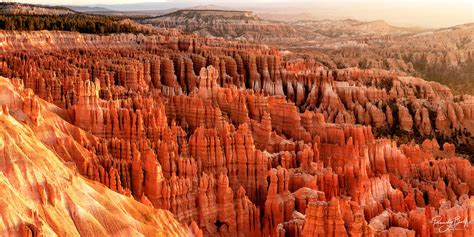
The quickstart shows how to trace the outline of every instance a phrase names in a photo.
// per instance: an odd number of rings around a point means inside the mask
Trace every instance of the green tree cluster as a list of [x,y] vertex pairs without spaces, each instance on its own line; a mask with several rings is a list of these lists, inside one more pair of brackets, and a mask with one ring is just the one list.
[[80,14],[58,15],[10,15],[6,14],[4,15],[0,15],[0,29],[7,30],[32,31],[35,30],[49,30],[72,31],[83,33],[98,34],[123,33],[138,33],[139,30],[135,27],[129,24],[125,24],[121,23],[119,18],[114,17]]

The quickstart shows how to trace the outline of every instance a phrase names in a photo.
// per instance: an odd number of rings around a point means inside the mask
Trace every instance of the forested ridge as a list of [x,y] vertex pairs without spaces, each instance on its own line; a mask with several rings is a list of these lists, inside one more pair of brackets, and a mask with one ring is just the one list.
[[83,33],[103,34],[118,33],[136,33],[139,31],[135,27],[129,24],[120,23],[120,18],[114,17],[88,15],[84,14],[62,15],[13,15],[5,14],[0,16],[0,29],[7,30],[33,31],[40,30],[49,30],[72,31]]
[[10,3],[0,3],[0,29],[7,30],[32,31],[43,30],[49,30],[72,31],[83,33],[101,34],[120,33],[137,33],[142,31],[129,23],[124,23],[120,17],[104,16],[95,15],[78,12],[65,7],[57,6],[46,6],[26,4]]

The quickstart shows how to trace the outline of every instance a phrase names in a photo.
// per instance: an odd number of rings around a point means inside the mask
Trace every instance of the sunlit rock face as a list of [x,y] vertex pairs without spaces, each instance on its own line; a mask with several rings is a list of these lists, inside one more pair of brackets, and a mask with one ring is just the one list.
[[330,70],[309,60],[288,58],[271,47],[180,34],[172,30],[154,36],[126,35],[95,36],[61,32],[42,32],[18,33],[1,31],[3,60],[0,66],[3,77],[0,81],[1,127],[0,157],[5,195],[12,198],[5,198],[2,230],[4,234],[33,233],[76,235],[156,235],[161,232],[170,235],[242,236],[423,236],[456,234],[466,236],[473,235],[473,225],[441,233],[431,218],[448,219],[457,216],[472,221],[473,168],[469,161],[455,152],[458,145],[471,146],[474,129],[474,96],[455,97],[446,86],[418,78],[401,76],[389,71],[356,69]]
[[185,32],[192,33],[205,37],[222,37],[228,39],[237,39],[249,41],[259,41],[269,38],[276,39],[277,36],[284,37],[291,37],[297,32],[294,28],[287,24],[281,22],[269,21],[261,19],[254,13],[249,11],[227,10],[199,9],[200,10],[184,9],[154,18],[143,19],[141,22],[154,25],[158,27],[173,28],[181,30]]
[[[85,178],[77,172],[77,164],[66,153],[78,158],[89,159],[94,156],[76,141],[82,139],[95,139],[79,128],[68,123],[60,116],[64,111],[34,95],[31,90],[25,88],[21,80],[11,80],[0,77],[0,96],[2,108],[0,112],[0,161],[1,213],[0,236],[71,236],[124,235],[128,236],[155,235],[186,236],[189,230],[176,220],[169,211],[157,209],[139,202],[130,195],[122,195],[113,191],[102,184]],[[116,174],[112,167],[104,177],[111,187],[119,187]]]

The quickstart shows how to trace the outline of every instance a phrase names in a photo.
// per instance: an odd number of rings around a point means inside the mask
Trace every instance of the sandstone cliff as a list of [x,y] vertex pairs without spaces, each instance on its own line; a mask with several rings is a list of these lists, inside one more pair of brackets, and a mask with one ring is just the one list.
[[75,163],[66,161],[64,157],[58,156],[51,145],[51,139],[59,139],[67,136],[59,130],[50,130],[46,128],[59,124],[68,125],[56,112],[57,107],[42,100],[31,94],[29,89],[23,89],[20,81],[12,81],[0,76],[0,103],[2,107],[0,114],[0,182],[1,193],[0,236],[95,236],[99,235],[156,236],[186,236],[188,230],[181,224],[175,220],[170,212],[153,208],[140,203],[129,196],[121,195],[109,189],[102,184],[88,180],[78,174]]

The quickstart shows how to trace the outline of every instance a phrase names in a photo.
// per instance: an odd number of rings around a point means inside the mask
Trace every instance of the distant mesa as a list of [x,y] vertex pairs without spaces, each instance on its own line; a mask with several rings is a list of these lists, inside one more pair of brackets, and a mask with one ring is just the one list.
[[176,28],[186,33],[193,33],[207,37],[221,37],[227,39],[250,41],[258,41],[262,39],[274,37],[277,33],[280,37],[289,37],[295,33],[293,28],[289,24],[285,24],[278,22],[267,21],[259,18],[254,12],[250,11],[227,10],[209,9],[184,9],[157,17],[146,18],[140,20],[142,23],[151,24],[158,27],[171,28]]
[[157,18],[178,17],[208,17],[227,18],[231,19],[250,20],[259,20],[259,18],[251,11],[230,10],[210,9],[183,9],[178,11],[166,14]]

